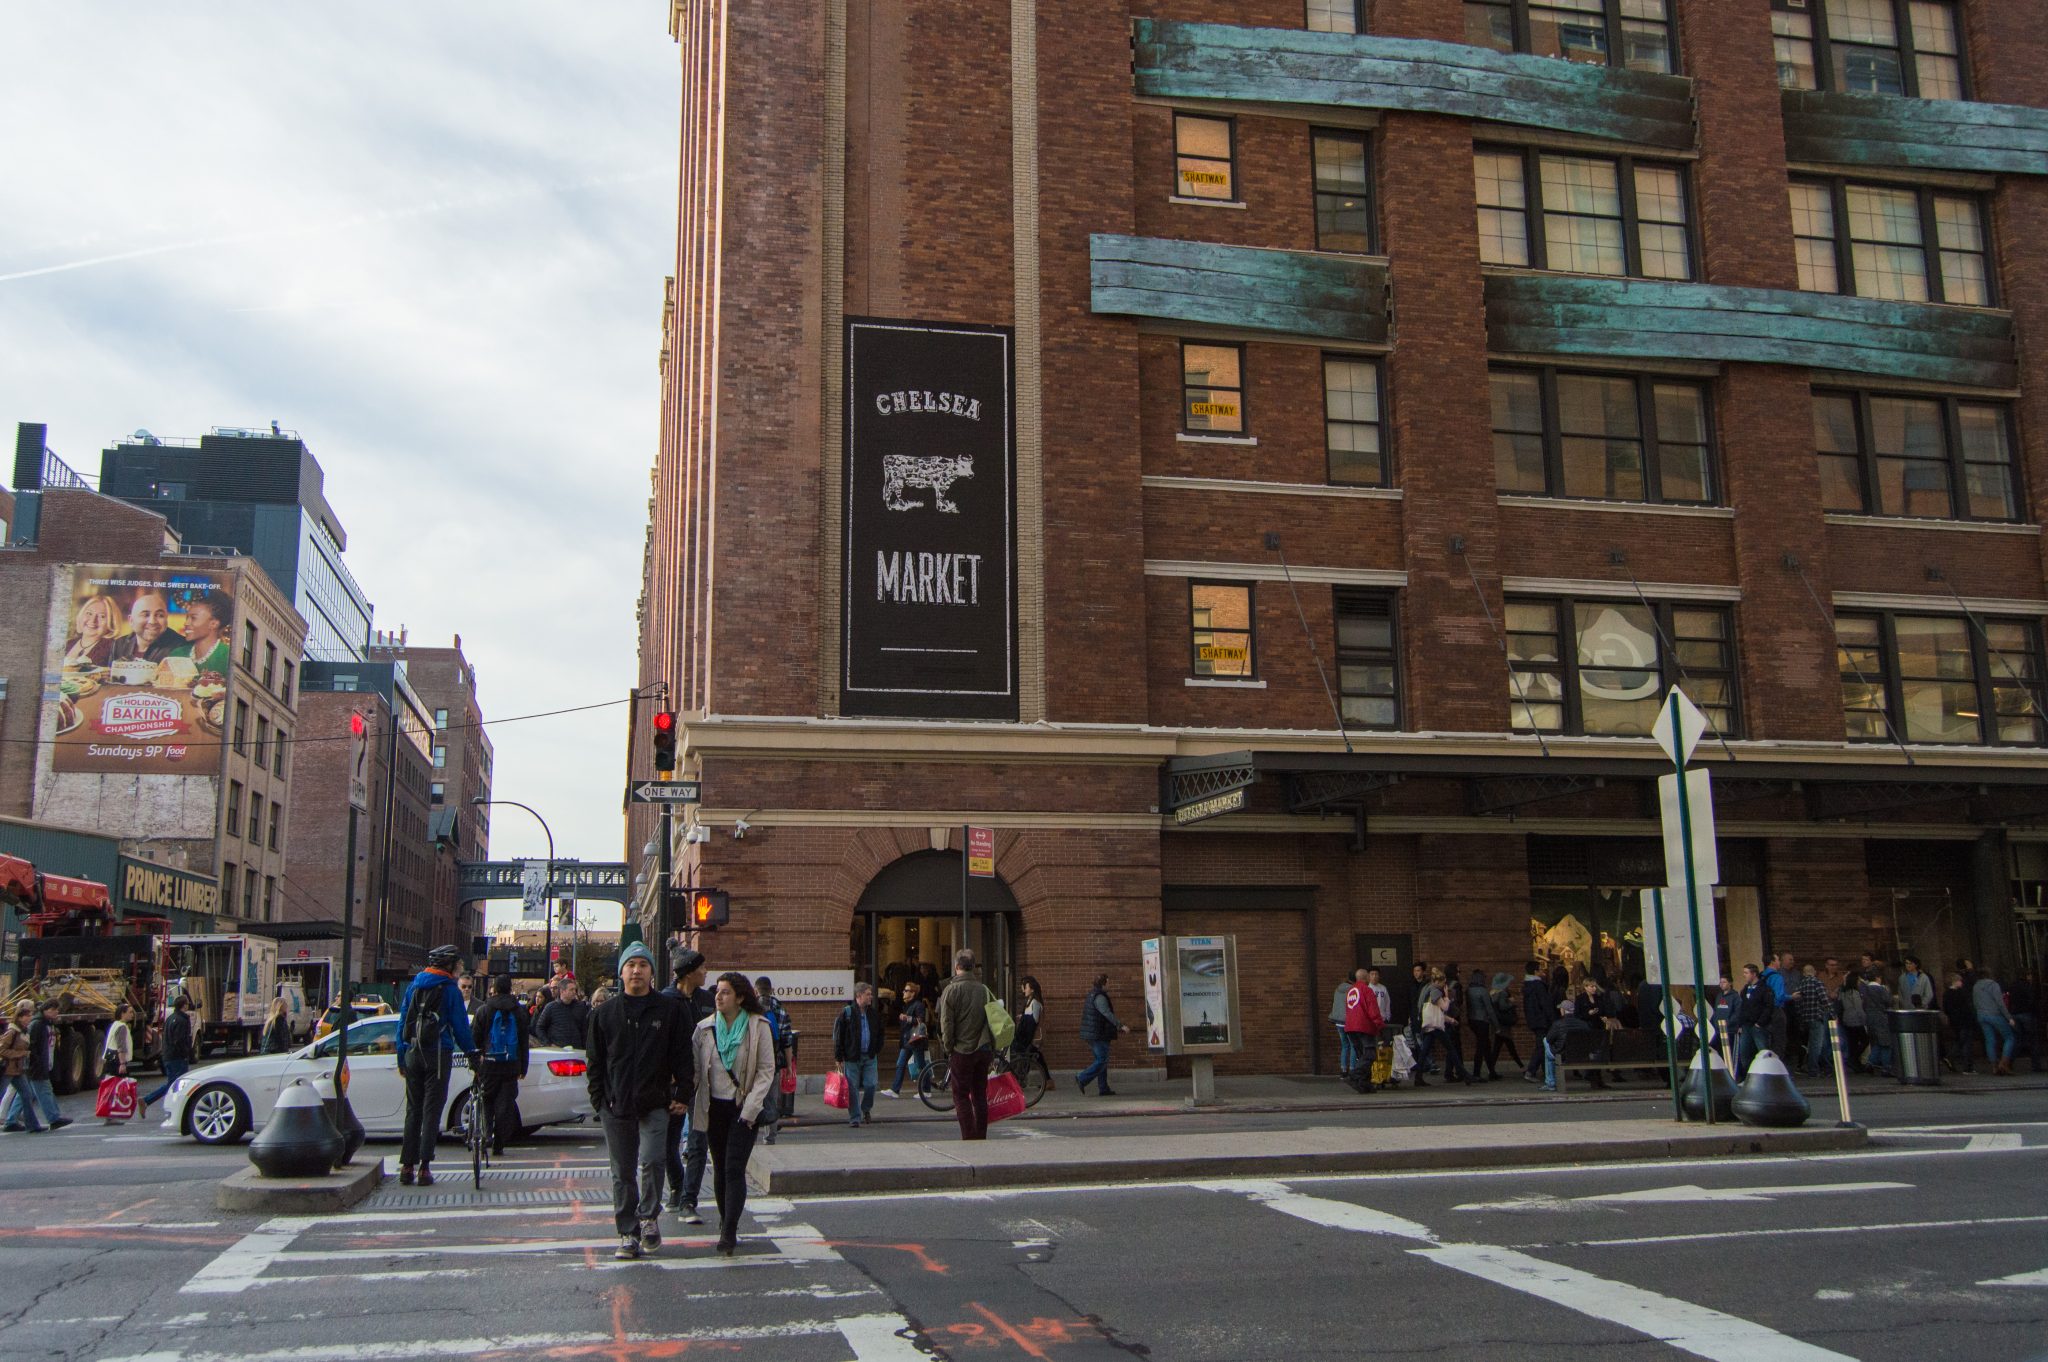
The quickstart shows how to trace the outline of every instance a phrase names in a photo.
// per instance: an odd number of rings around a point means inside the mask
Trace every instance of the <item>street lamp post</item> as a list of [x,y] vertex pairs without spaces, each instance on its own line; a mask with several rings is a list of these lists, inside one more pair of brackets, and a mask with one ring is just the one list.
[[[552,833],[545,819],[532,807],[522,802],[505,799],[489,799],[475,797],[471,799],[472,806],[505,805],[521,808],[536,818],[546,836],[548,849],[546,872],[546,884],[551,887],[553,867],[555,857]],[[544,912],[545,926],[544,951],[548,959],[548,975],[552,979],[554,962],[552,948],[553,904],[549,902]]]

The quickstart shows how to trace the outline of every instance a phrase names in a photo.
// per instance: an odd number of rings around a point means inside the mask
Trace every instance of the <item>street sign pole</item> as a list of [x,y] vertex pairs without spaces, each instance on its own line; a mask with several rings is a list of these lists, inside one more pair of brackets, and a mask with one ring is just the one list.
[[[1704,1044],[1709,1032],[1710,1011],[1705,1000],[1705,977],[1692,842],[1692,815],[1682,754],[1677,767],[1677,798],[1684,866],[1683,892],[1690,931],[1694,969],[1694,1003],[1697,1032]],[[1703,1063],[1702,1083],[1705,1120],[1710,1125],[1715,1123],[1710,1064]],[[1674,686],[1672,699],[1668,701],[1675,719],[1678,693]]]
[[[1653,726],[1653,736],[1674,764],[1673,799],[1664,812],[1666,836],[1666,876],[1677,870],[1688,925],[1693,966],[1693,1006],[1698,1047],[1711,1048],[1711,1010],[1707,1007],[1699,897],[1702,875],[1694,843],[1695,814],[1687,767],[1692,754],[1706,728],[1705,718],[1678,686],[1671,687],[1658,720]],[[1714,1123],[1710,1064],[1702,1072],[1705,1120]],[[1712,804],[1696,816],[1703,831],[1712,836]],[[1711,845],[1708,883],[1718,878],[1718,858]],[[1672,969],[1667,955],[1663,959],[1666,995],[1670,993]],[[1672,865],[1671,843],[1676,832],[1678,865]],[[1701,771],[1702,788],[1708,788],[1708,774]],[[1660,947],[1663,921],[1659,912]],[[1677,1056],[1674,1036],[1673,1063]],[[1712,913],[1711,899],[1706,911]]]
[[1667,1068],[1674,1110],[1674,1120],[1682,1123],[1684,1119],[1679,1074],[1675,997],[1673,992],[1671,958],[1666,927],[1664,893],[1660,888],[1651,891],[1655,937],[1662,976],[1661,985],[1661,1008],[1663,1015],[1663,1031],[1667,1053]]

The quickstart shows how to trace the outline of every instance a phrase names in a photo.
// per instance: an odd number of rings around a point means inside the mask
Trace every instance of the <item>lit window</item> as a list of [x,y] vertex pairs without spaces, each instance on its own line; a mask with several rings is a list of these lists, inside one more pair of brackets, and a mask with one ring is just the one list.
[[1317,249],[1368,254],[1372,248],[1370,184],[1366,140],[1363,133],[1316,130],[1311,133]]
[[1175,194],[1181,197],[1234,202],[1234,124],[1232,119],[1175,114],[1176,177]]
[[1243,348],[1237,345],[1184,342],[1182,346],[1183,364],[1183,428],[1190,433],[1242,434],[1245,430],[1243,363]]
[[1241,583],[1191,582],[1191,670],[1195,677],[1248,678],[1255,676],[1253,647],[1252,586]]
[[1306,27],[1311,31],[1341,33],[1357,33],[1363,30],[1360,18],[1361,0],[1306,0]]

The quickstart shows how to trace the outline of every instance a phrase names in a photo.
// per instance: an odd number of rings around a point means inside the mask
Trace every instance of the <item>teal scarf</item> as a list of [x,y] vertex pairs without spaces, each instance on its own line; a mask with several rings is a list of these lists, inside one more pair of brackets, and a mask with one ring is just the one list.
[[744,1038],[749,1017],[743,1009],[735,1015],[730,1027],[722,1014],[714,1013],[714,1035],[721,1064],[729,1071],[733,1070],[741,1042]]

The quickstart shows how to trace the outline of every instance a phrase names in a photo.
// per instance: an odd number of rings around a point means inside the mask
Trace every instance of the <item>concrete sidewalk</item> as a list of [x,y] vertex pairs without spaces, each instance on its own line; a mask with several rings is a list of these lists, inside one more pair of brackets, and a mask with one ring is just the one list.
[[969,1144],[950,1133],[929,1139],[813,1142],[785,1140],[755,1149],[749,1179],[765,1192],[786,1195],[938,1190],[1175,1179],[1431,1169],[1457,1169],[1852,1149],[1865,1145],[1867,1130],[1818,1122],[1793,1130],[1768,1130],[1735,1125],[1678,1125],[1667,1119],[1613,1119],[1376,1128],[1330,1127],[1244,1132],[1126,1136],[1007,1136]]

